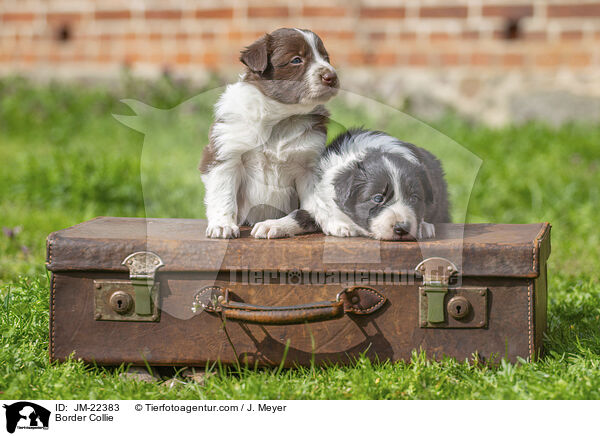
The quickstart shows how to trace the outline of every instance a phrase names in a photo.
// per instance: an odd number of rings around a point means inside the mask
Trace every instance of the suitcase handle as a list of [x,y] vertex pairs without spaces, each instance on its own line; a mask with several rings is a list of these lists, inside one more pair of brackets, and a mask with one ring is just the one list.
[[359,286],[347,288],[338,293],[334,301],[323,301],[291,306],[262,306],[229,300],[229,289],[222,290],[219,286],[211,286],[202,289],[196,294],[195,301],[201,308],[210,313],[219,313],[227,319],[253,324],[272,325],[291,325],[323,321],[342,318],[345,313],[360,315],[369,315],[381,308],[386,301],[386,297],[379,292],[369,287]]
[[223,301],[221,304],[221,311],[225,318],[254,324],[275,325],[288,325],[315,322],[341,318],[344,314],[343,301],[326,301],[293,306],[272,307],[266,306],[260,306],[230,301]]

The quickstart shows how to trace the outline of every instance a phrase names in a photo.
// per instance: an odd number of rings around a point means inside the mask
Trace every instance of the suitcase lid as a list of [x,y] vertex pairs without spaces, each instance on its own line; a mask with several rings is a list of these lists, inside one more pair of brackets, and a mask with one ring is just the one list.
[[242,228],[240,239],[228,240],[210,239],[205,237],[206,220],[100,217],[50,234],[47,240],[47,268],[51,271],[129,271],[122,263],[127,256],[137,251],[153,251],[165,262],[158,272],[194,272],[240,270],[262,270],[287,271],[292,270],[366,272],[378,271],[413,274],[416,266],[427,257],[443,257],[454,262],[463,276],[484,277],[516,277],[533,278],[537,277],[550,252],[550,225],[546,223],[524,224],[446,224],[436,225],[437,238],[425,241],[377,241],[362,237],[342,238],[330,237],[319,234],[302,235],[291,238],[268,240],[258,240],[250,236],[250,229]]

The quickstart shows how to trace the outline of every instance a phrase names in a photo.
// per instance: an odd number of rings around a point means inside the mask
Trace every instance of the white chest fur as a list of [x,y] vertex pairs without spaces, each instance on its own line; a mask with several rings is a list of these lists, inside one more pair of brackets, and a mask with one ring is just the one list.
[[[311,105],[289,105],[280,103],[266,97],[252,85],[244,82],[239,82],[228,87],[217,104],[216,109],[216,122],[213,128],[212,139],[217,151],[217,160],[230,162],[238,182],[236,196],[237,209],[236,220],[238,224],[243,223],[253,224],[266,219],[284,216],[298,207],[298,195],[296,191],[296,183],[298,179],[305,176],[312,169],[325,146],[326,136],[323,131],[315,129],[315,125],[318,121],[317,116],[325,114],[324,108]],[[222,179],[219,183],[232,183],[231,179]]]

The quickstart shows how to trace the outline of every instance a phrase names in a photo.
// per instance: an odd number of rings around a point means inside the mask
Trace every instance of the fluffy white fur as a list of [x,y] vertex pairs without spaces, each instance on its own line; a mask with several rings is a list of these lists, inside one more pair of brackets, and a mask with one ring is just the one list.
[[279,219],[271,219],[260,222],[254,225],[250,234],[256,238],[265,239],[269,239],[282,238],[295,235],[301,233],[303,230],[291,215],[288,215]]
[[317,42],[315,34],[303,31],[299,29],[294,29],[302,34],[310,47],[313,58],[313,62],[307,72],[309,79],[309,92],[305,98],[312,101],[319,93],[320,84],[321,80],[319,71],[328,70],[335,73],[335,69],[323,58],[317,48]]

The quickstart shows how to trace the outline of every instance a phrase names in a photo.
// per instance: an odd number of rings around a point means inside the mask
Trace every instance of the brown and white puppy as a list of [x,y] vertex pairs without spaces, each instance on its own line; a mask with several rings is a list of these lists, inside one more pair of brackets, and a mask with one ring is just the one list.
[[239,236],[239,224],[253,225],[264,220],[283,217],[298,207],[301,200],[313,191],[312,170],[325,147],[326,139],[326,125],[328,113],[323,104],[336,94],[338,87],[336,71],[330,64],[328,54],[320,38],[309,30],[284,28],[265,35],[242,51],[240,59],[247,69],[238,82],[228,86],[215,105],[215,121],[210,130],[210,141],[204,152],[200,168],[204,184],[208,224],[206,235],[213,238],[234,238]]

